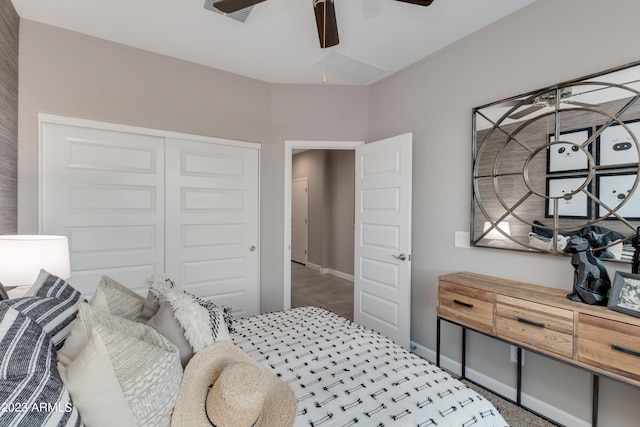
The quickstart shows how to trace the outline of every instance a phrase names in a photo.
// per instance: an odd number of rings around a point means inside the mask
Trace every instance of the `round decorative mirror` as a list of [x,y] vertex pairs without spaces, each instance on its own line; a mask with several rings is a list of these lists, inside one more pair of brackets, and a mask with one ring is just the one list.
[[634,251],[631,239],[636,235],[640,222],[639,162],[640,156],[640,62],[475,108],[473,115],[473,204],[471,226],[472,245],[562,254],[569,238],[574,235],[583,235],[590,241],[594,254],[602,259],[631,263]]

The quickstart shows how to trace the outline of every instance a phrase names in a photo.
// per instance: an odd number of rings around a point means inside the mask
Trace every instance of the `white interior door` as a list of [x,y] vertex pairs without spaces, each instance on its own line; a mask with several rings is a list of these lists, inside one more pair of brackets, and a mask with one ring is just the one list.
[[145,278],[156,272],[162,272],[164,267],[164,138],[81,126],[46,122],[41,124],[40,219],[40,233],[65,235],[69,238],[72,275],[70,282],[83,293],[92,295],[102,275],[108,275],[144,295],[148,292]]
[[231,308],[235,317],[251,316],[259,313],[259,274],[258,270],[259,252],[258,230],[259,200],[259,149],[237,145],[221,144],[166,138],[166,272],[187,291],[199,296],[213,300],[216,304]]
[[307,261],[308,247],[308,178],[294,179],[292,183],[291,202],[292,211],[291,216],[291,260],[306,265]]
[[404,347],[409,349],[410,339],[411,252],[412,165],[412,135],[410,133],[356,147],[355,213],[354,276],[354,319],[356,323],[369,327],[388,337]]

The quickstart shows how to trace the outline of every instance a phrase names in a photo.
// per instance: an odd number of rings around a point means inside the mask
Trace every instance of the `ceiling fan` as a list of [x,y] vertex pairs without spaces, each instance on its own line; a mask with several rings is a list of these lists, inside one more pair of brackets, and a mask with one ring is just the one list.
[[[336,15],[335,10],[334,0],[312,0],[320,43],[321,48],[327,48],[337,45],[339,41]],[[212,5],[222,12],[229,14],[258,4],[267,0],[220,0]],[[432,4],[433,0],[394,0],[402,2],[409,3],[421,6],[428,6]]]
[[[530,105],[530,106],[509,116],[512,119],[519,119],[531,114],[532,114],[542,108],[549,107],[555,105],[555,101],[556,97],[555,92],[541,95],[534,97],[521,105]],[[588,108],[599,107],[599,104],[592,104],[569,99],[574,95],[571,88],[566,88],[560,92],[560,102]],[[521,102],[521,100],[513,100],[506,104],[514,106]]]

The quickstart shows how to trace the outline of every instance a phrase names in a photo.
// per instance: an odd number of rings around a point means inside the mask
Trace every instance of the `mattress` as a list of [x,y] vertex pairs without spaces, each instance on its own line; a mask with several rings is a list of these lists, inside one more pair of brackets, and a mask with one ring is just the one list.
[[438,367],[397,345],[390,340],[329,311],[315,307],[304,307],[280,312],[269,313],[235,321],[234,343],[291,386],[299,403],[295,426],[398,426],[444,426],[467,427],[494,426],[503,427],[508,425],[492,404],[480,395]]

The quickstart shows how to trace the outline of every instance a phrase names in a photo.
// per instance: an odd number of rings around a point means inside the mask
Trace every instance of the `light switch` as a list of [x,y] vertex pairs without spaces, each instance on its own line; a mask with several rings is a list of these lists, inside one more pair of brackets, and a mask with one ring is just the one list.
[[459,231],[455,231],[455,247],[466,248],[470,248],[470,234],[469,232]]

